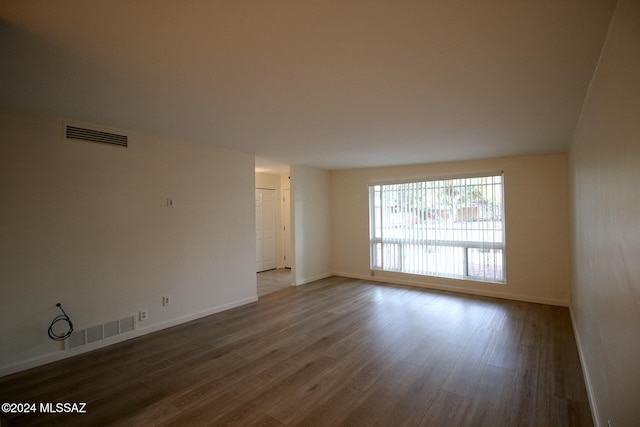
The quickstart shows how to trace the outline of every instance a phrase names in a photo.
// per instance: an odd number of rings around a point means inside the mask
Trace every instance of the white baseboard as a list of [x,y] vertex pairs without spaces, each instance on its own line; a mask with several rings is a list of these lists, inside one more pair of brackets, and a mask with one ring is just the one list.
[[569,306],[569,301],[526,295],[514,294],[474,289],[466,287],[459,287],[447,285],[443,285],[395,278],[388,278],[377,276],[372,276],[353,274],[348,273],[334,272],[333,275],[337,276],[384,283],[405,285],[429,289],[448,291],[467,294],[483,296],[520,301],[567,307]]
[[58,352],[54,352],[44,355],[28,359],[27,360],[12,364],[0,368],[0,377],[12,374],[39,366],[54,362],[62,359],[69,356],[65,356],[66,351],[60,351]]
[[298,280],[296,280],[295,285],[298,286],[313,282],[319,280],[324,279],[330,277],[334,275],[333,273],[323,273],[325,274],[318,275],[311,277]]
[[152,325],[142,328],[137,329],[145,334],[154,332],[194,320],[234,308],[254,302],[258,300],[257,296],[253,296],[244,299],[225,304],[194,313],[182,316]]
[[572,307],[569,304],[569,309],[572,326],[576,342],[577,347],[585,384],[593,421],[595,427],[601,427],[599,421],[598,411],[593,390],[591,379],[582,349],[581,341]]
[[142,328],[139,327],[128,333],[108,338],[75,348],[50,353],[12,364],[0,368],[0,377],[8,375],[43,365],[64,359],[102,348],[174,326],[234,308],[254,302],[258,300],[257,296],[250,297],[224,304],[194,313],[182,316]]

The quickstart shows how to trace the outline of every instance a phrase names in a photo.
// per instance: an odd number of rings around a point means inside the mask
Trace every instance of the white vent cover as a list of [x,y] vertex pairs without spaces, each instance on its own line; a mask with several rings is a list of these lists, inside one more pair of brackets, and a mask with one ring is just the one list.
[[128,136],[123,134],[115,133],[85,126],[76,125],[68,123],[64,124],[65,137],[68,139],[72,139],[114,145],[124,147],[128,147]]
[[67,347],[70,348],[75,348],[86,344],[86,339],[85,330],[82,330],[78,331],[74,331],[66,342],[67,342]]
[[119,325],[119,321],[111,321],[113,322],[105,323],[103,326],[104,334],[104,338],[108,338],[112,336],[118,335],[120,332]]
[[86,329],[87,344],[88,343],[90,343],[104,339],[103,338],[103,334],[102,325],[99,325],[94,327]]
[[66,348],[71,349],[79,347],[114,336],[130,332],[135,330],[135,315],[132,315],[119,320],[108,322],[107,323],[80,330],[75,330],[66,342]]

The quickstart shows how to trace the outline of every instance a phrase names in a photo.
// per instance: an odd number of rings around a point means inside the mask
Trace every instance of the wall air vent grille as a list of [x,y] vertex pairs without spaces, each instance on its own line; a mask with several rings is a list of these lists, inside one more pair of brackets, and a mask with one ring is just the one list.
[[104,339],[103,338],[103,325],[99,325],[94,327],[86,329],[87,343],[90,343]]
[[94,129],[91,129],[84,127],[75,126],[67,124],[65,127],[65,134],[67,139],[73,139],[107,144],[125,147],[128,147],[128,136]]
[[66,342],[66,348],[71,349],[79,347],[119,335],[134,331],[136,326],[135,322],[136,316],[132,315],[122,319],[108,322],[103,324],[80,330],[75,330]]
[[73,332],[67,341],[67,347],[70,348],[74,348],[85,345],[86,343],[86,333],[84,329],[82,330],[74,330]]
[[113,322],[105,323],[103,326],[104,334],[104,338],[108,338],[112,336],[118,335],[120,333],[119,326],[119,321],[111,321]]

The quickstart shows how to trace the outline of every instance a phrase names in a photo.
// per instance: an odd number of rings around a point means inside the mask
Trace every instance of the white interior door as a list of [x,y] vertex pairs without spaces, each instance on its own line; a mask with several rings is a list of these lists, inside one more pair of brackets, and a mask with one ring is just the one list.
[[277,267],[276,258],[276,190],[270,189],[256,189],[256,271],[258,272],[273,269]]
[[290,189],[283,189],[283,210],[282,208],[283,216],[283,234],[284,246],[285,268],[292,268],[291,258],[292,259],[291,253],[291,249],[290,212],[291,207],[290,200]]

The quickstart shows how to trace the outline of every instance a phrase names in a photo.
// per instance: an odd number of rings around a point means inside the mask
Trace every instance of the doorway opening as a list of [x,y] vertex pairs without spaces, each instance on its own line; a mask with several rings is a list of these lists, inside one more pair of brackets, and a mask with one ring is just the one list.
[[290,287],[292,282],[291,268],[279,268],[277,269],[269,270],[257,273],[257,293],[259,298],[274,292]]
[[256,254],[256,279],[257,293],[259,297],[289,286],[293,283],[292,269],[293,265],[291,229],[291,188],[288,168],[280,170],[266,170],[260,167],[256,158],[255,185]]

